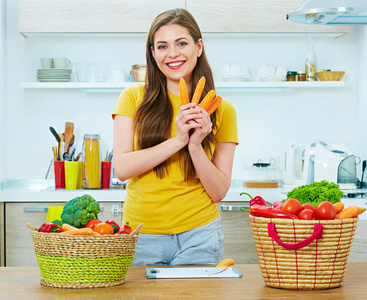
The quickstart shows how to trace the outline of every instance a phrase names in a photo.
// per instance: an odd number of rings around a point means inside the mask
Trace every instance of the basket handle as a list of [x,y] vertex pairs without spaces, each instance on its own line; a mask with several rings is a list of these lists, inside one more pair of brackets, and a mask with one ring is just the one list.
[[23,221],[25,222],[27,227],[32,230],[34,231],[38,231],[38,228],[33,225],[30,223]]
[[314,224],[314,231],[312,235],[304,240],[300,242],[293,244],[282,243],[276,232],[274,223],[268,223],[268,232],[269,236],[281,246],[286,249],[291,250],[298,250],[309,245],[311,243],[316,239],[321,239],[323,236],[323,224]]
[[129,235],[131,237],[135,236],[133,235],[138,235],[138,234],[140,230],[143,225],[141,222]]

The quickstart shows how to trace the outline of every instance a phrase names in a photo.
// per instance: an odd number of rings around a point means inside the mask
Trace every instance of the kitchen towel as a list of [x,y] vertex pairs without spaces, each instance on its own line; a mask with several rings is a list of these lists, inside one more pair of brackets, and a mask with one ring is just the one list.
[[63,210],[63,206],[49,206],[46,218],[46,222],[51,222],[55,220],[61,220],[61,215]]

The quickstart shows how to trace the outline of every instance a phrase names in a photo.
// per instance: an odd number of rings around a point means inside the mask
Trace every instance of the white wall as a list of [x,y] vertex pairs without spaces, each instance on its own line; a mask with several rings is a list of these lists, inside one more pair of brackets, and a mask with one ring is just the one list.
[[366,120],[367,114],[367,71],[366,73],[367,65],[367,26],[359,26],[356,31],[356,48],[357,56],[356,54],[357,74],[358,74],[357,81],[358,90],[357,91],[357,95],[358,103],[357,101],[358,121],[356,131],[359,143],[360,153],[365,159],[367,156],[367,124]]
[[[357,65],[362,55],[356,47],[357,43],[366,48],[366,34],[352,30],[350,34],[343,37],[295,35],[218,35],[208,34],[204,35],[205,48],[216,77],[220,81],[220,71],[225,64],[231,62],[241,62],[249,67],[256,80],[256,74],[263,63],[282,64],[291,70],[303,70],[306,52],[309,48],[310,40],[317,54],[317,69],[345,70],[346,87],[328,89],[260,90],[240,92],[233,90],[216,90],[226,99],[232,102],[237,111],[238,119],[240,144],[237,148],[233,173],[233,179],[241,179],[246,175],[243,169],[243,162],[246,157],[270,156],[283,159],[284,152],[290,143],[299,142],[304,144],[320,140],[349,147],[358,155],[367,156],[365,145],[361,143],[356,128],[362,125],[358,120],[367,110],[366,106],[361,107],[361,101],[357,96]],[[110,115],[118,99],[118,93],[82,93],[78,90],[42,90],[20,89],[21,81],[36,81],[36,72],[41,67],[39,57],[49,57],[66,56],[74,62],[79,60],[100,61],[107,61],[114,65],[123,67],[127,74],[132,64],[145,63],[145,35],[70,35],[22,37],[18,32],[17,1],[8,1],[8,49],[18,49],[8,53],[8,85],[7,144],[8,157],[7,164],[7,177],[12,178],[44,178],[52,155],[51,147],[57,145],[49,130],[49,125],[63,133],[65,120],[75,122],[76,145],[81,145],[83,133],[100,133],[104,150],[112,146],[113,123]]]
[[7,165],[6,164],[6,120],[6,74],[7,69],[6,66],[6,0],[0,0],[0,181],[5,179],[7,174],[6,169]]

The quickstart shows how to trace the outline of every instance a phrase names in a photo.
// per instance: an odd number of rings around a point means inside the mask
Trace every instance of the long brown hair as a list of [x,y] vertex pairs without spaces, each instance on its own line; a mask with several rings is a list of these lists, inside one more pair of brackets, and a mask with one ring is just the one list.
[[[140,149],[148,148],[156,145],[170,138],[171,132],[171,126],[173,115],[173,108],[168,96],[166,85],[167,81],[165,76],[158,67],[151,51],[152,46],[154,49],[154,38],[155,34],[160,27],[169,24],[175,24],[180,25],[186,28],[196,44],[202,37],[200,29],[197,23],[191,14],[186,9],[175,9],[164,12],[156,17],[152,24],[148,34],[146,48],[147,74],[145,80],[145,94],[142,102],[137,110],[134,125],[138,138],[137,142]],[[214,89],[214,82],[212,72],[205,53],[203,45],[202,55],[198,58],[192,74],[192,86],[195,86],[201,77],[205,76],[206,82],[201,101],[208,91]],[[183,155],[183,169],[186,182],[194,179],[196,174],[194,166],[191,160],[187,146],[180,151],[180,155]],[[160,179],[168,174],[167,160],[153,168],[156,174]],[[211,153],[211,147],[215,142],[215,138],[212,131],[208,136],[205,137],[202,143],[205,150]],[[214,127],[216,123],[216,114],[214,113],[210,116]],[[189,97],[192,98],[194,92],[192,87]]]

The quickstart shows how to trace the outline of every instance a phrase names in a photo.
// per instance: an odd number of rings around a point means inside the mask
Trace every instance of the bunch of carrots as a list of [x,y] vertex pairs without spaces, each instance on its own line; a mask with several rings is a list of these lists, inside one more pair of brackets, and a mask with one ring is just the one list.
[[345,208],[344,209],[344,205],[342,202],[338,202],[333,204],[336,209],[336,214],[335,219],[343,219],[356,217],[367,210],[364,208],[356,206],[349,206]]
[[91,228],[77,228],[66,223],[64,223],[61,228],[63,231],[58,234],[78,235],[101,235],[100,233],[96,232]]
[[[207,111],[210,116],[216,109],[217,109],[223,99],[219,96],[215,96],[216,94],[214,90],[210,90],[199,105],[201,107]],[[201,77],[196,87],[191,103],[195,103],[198,104],[205,86],[205,76]],[[181,77],[179,85],[181,101],[181,105],[184,105],[190,103],[190,99],[189,99],[185,80]]]

